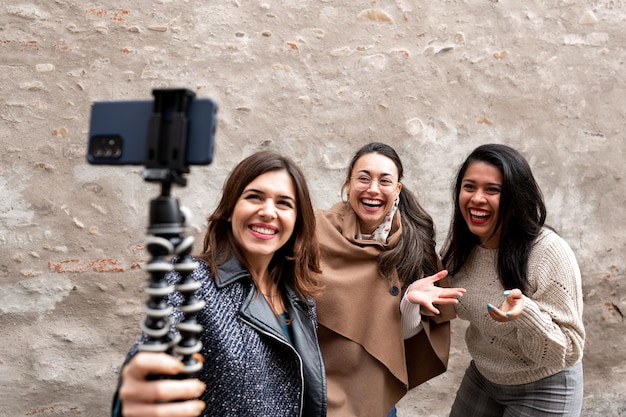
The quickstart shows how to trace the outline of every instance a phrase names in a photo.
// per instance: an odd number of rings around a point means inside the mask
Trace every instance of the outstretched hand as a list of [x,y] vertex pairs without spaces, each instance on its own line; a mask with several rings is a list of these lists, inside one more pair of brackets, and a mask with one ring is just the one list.
[[205,391],[205,384],[197,379],[167,379],[149,380],[148,376],[152,374],[175,375],[183,370],[183,363],[172,356],[162,353],[139,352],[124,367],[122,371],[122,382],[118,393],[122,403],[122,413],[123,417],[146,416],[190,417],[199,415],[205,407],[205,402],[196,399]]
[[434,284],[448,275],[448,270],[443,270],[434,275],[420,279],[411,284],[407,289],[406,294],[407,300],[414,304],[419,304],[435,314],[441,313],[435,306],[435,304],[458,304],[457,298],[462,296],[466,290],[462,288],[457,288],[439,287]]
[[488,314],[495,320],[499,322],[506,322],[514,320],[521,315],[524,308],[524,299],[522,293],[519,289],[512,289],[504,292],[505,299],[500,309],[497,308],[490,304],[487,304]]

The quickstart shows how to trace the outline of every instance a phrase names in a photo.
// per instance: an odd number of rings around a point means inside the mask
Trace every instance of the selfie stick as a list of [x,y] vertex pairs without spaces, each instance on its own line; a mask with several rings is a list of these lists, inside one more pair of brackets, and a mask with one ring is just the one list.
[[[186,112],[189,104],[195,95],[192,91],[184,89],[153,90],[154,106],[148,132],[148,148],[143,176],[145,181],[161,183],[161,194],[150,202],[148,234],[145,245],[152,257],[143,267],[151,275],[145,289],[148,299],[145,305],[146,318],[140,327],[148,337],[138,348],[142,351],[167,353],[180,357],[185,366],[183,374],[188,375],[194,374],[202,368],[202,364],[193,355],[201,350],[202,344],[198,337],[203,327],[197,322],[197,315],[206,303],[193,295],[201,285],[190,276],[198,265],[190,256],[194,238],[182,236],[190,220],[189,211],[179,207],[178,200],[171,196],[173,183],[183,187],[187,184],[183,174],[190,172],[186,162],[187,117]],[[183,299],[178,309],[181,314],[181,320],[176,326],[176,331],[172,331],[172,306],[168,304],[168,296],[177,290]],[[172,271],[178,272],[181,278],[176,285],[169,285],[165,276]],[[173,263],[168,260],[173,255],[177,257]]]

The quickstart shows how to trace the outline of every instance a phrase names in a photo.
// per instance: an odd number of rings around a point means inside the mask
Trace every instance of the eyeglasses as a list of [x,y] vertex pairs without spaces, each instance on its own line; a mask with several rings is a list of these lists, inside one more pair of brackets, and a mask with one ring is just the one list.
[[355,177],[350,177],[354,184],[354,188],[358,191],[365,191],[371,188],[373,182],[377,182],[379,191],[384,194],[391,194],[396,188],[397,183],[393,179],[389,177],[385,177],[378,179],[373,179],[366,175],[362,175]]

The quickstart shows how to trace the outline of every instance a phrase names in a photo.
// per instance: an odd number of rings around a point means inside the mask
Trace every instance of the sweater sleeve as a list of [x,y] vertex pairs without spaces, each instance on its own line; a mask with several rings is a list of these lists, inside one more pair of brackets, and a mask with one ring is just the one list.
[[405,292],[400,304],[402,328],[404,340],[409,339],[417,334],[422,328],[420,309],[421,305],[412,303],[408,300]]
[[582,320],[583,307],[580,271],[574,253],[564,240],[554,233],[550,233],[545,238],[546,242],[542,242],[534,248],[529,260],[529,296],[524,296],[524,310],[521,316],[514,322],[518,331],[517,336],[519,345],[528,358],[543,366],[553,368],[565,368],[574,364],[582,357],[584,345],[585,332]]

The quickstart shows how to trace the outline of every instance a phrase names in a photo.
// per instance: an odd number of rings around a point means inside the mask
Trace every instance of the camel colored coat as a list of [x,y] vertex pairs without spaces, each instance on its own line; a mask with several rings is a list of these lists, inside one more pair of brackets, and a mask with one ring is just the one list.
[[358,225],[356,215],[346,203],[338,203],[329,210],[316,212],[318,237],[322,248],[321,279],[324,289],[317,299],[319,341],[327,373],[328,417],[385,417],[394,405],[412,388],[444,372],[447,366],[450,343],[450,321],[454,316],[454,306],[439,306],[441,314],[435,318],[430,312],[422,310],[423,330],[409,340],[403,341],[400,310],[401,284],[395,273],[391,282],[379,274],[377,258],[380,253],[396,245],[402,232],[399,212],[395,215],[387,244],[367,240],[356,240]]

